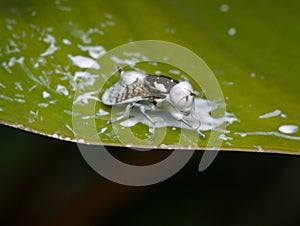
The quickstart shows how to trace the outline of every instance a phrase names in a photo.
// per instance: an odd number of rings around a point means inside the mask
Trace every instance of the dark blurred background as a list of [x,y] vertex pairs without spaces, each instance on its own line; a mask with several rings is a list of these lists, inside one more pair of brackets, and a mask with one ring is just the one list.
[[[56,140],[4,126],[0,126],[1,146],[1,155],[0,174],[1,184],[0,203],[1,225],[165,225],[169,224],[174,225],[300,225],[300,159],[296,156],[256,153],[220,152],[211,166],[203,172],[198,172],[198,165],[201,158],[202,152],[197,152],[183,169],[173,177],[161,183],[144,187],[132,187],[116,184],[105,179],[92,170],[81,156],[76,144]],[[159,161],[167,156],[167,151],[138,152],[122,148],[109,150],[115,155],[122,159],[140,164],[146,159],[151,162]]]

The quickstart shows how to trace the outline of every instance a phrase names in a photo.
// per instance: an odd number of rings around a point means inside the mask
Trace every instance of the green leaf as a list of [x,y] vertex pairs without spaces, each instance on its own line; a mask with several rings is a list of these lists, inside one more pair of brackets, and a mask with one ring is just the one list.
[[[141,124],[125,129],[121,138],[116,136],[112,125],[106,125],[106,121],[110,118],[111,108],[96,101],[94,108],[88,109],[94,115],[80,115],[73,103],[80,93],[87,91],[80,86],[85,82],[100,78],[102,88],[94,98],[101,98],[103,91],[118,79],[117,72],[113,77],[112,66],[105,67],[100,63],[101,70],[107,70],[106,74],[98,74],[97,69],[88,69],[99,77],[84,77],[85,65],[76,65],[77,56],[82,56],[100,62],[110,50],[132,41],[147,40],[161,40],[175,43],[191,50],[205,61],[216,77],[222,90],[226,104],[226,111],[233,114],[239,120],[226,125],[226,134],[218,138],[216,130],[214,135],[222,145],[222,150],[260,151],[299,154],[300,148],[300,111],[299,98],[300,78],[296,74],[300,71],[299,58],[300,20],[298,10],[300,4],[296,1],[283,2],[265,1],[235,1],[224,4],[220,1],[142,1],[44,1],[1,1],[0,30],[1,34],[0,47],[0,120],[3,124],[65,140],[89,143],[101,143],[107,145],[120,145],[165,148],[178,147],[180,134],[184,133],[187,137],[196,135],[194,131],[168,128],[157,129],[157,139],[153,143],[148,141],[149,134],[148,127]],[[177,79],[188,78],[200,95],[206,91],[202,89],[202,84],[197,84],[194,77],[187,73],[184,69],[160,63],[156,65],[141,63],[132,68],[140,69],[152,74],[158,71],[165,75],[173,76]],[[94,132],[88,130],[79,136],[75,130],[74,117],[84,118],[86,124],[95,124],[96,137]],[[196,149],[206,149],[213,132],[206,131],[206,140],[199,139]],[[130,132],[139,139],[125,137]],[[179,74],[170,74],[170,70],[178,70]],[[218,112],[212,112],[212,116],[218,116]],[[184,143],[184,148],[189,148],[188,143]],[[128,55],[125,60],[135,58]],[[91,63],[78,59],[82,63]]]

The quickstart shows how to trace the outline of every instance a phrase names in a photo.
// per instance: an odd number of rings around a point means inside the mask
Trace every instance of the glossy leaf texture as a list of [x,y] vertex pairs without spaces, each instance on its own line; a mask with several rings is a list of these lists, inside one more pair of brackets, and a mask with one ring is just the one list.
[[[99,62],[109,51],[123,44],[143,40],[160,40],[177,44],[190,50],[202,58],[213,72],[222,90],[226,106],[226,110],[231,116],[222,135],[218,138],[222,143],[221,150],[232,150],[262,152],[274,152],[296,154],[300,154],[300,118],[299,91],[300,87],[299,66],[300,15],[297,10],[300,5],[299,1],[226,1],[185,1],[97,1],[93,0],[79,1],[1,1],[0,28],[1,33],[0,48],[0,119],[2,124],[69,141],[120,146],[155,148],[176,148],[183,130],[179,128],[158,129],[158,137],[164,137],[156,142],[149,142],[149,132],[147,126],[139,124],[123,130],[131,133],[138,137],[138,141],[118,137],[112,125],[105,124],[111,114],[111,107],[105,106],[99,101],[104,90],[118,80],[118,73],[107,70],[107,74],[97,74],[97,70],[106,67]],[[189,79],[201,97],[206,92],[194,83],[194,78],[183,70],[166,64],[149,63],[130,65],[138,56],[128,52],[122,59],[115,57],[115,64],[124,64],[128,70],[142,70],[147,73],[168,75],[180,80]],[[78,91],[89,96],[95,103],[92,115],[81,115],[73,110]],[[95,123],[96,136],[85,139],[74,132],[74,116],[81,118],[83,123]],[[205,131],[207,139],[191,144],[193,149],[206,149],[211,132]],[[95,80],[99,79],[102,87],[96,95],[87,92],[85,86],[93,86]],[[191,148],[187,142],[181,148]],[[192,131],[185,131],[187,138]]]

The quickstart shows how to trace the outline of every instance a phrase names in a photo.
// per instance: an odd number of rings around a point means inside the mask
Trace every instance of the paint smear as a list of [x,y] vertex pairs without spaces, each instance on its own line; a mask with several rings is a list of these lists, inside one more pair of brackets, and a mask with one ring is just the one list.
[[69,59],[73,62],[72,63],[80,68],[87,68],[100,69],[100,65],[94,60],[88,57],[77,55],[78,56],[73,56],[69,54],[68,55]]
[[278,129],[279,131],[283,133],[288,134],[296,133],[298,130],[298,126],[294,125],[281,125]]
[[[234,114],[226,113],[223,117],[217,118],[213,118],[210,113],[218,108],[218,104],[208,100],[200,98],[195,98],[195,112],[198,117],[201,121],[200,130],[205,131],[211,130],[221,125],[226,122],[230,124],[238,120]],[[157,120],[155,125],[157,128],[168,127],[174,127],[179,128],[192,129],[191,128],[172,117],[170,113],[166,111],[162,111],[156,112],[147,111],[147,113],[152,119],[159,118],[161,120]],[[131,112],[131,118],[120,122],[120,126],[129,127],[136,125],[137,123],[141,123],[145,125],[149,126],[149,121],[141,114],[137,108],[134,108]],[[195,128],[198,127],[198,122],[196,121],[191,125]]]
[[259,118],[268,118],[275,117],[281,115],[282,111],[277,109],[275,111],[267,113],[264,114],[259,116]]

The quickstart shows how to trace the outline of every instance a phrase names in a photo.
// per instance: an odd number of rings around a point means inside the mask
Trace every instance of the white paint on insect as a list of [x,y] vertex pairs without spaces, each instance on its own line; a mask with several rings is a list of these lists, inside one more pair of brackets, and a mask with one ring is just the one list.
[[298,130],[298,126],[294,125],[281,125],[278,129],[279,131],[283,133],[288,134],[296,133]]
[[100,64],[94,60],[88,57],[77,55],[78,56],[73,56],[69,54],[68,55],[69,59],[71,60],[74,65],[79,67],[80,68],[87,68],[100,69]]
[[157,83],[155,80],[154,84],[155,88],[160,91],[163,92],[167,92],[167,90],[164,84],[160,83]]
[[[116,101],[117,96],[119,96],[121,91],[123,91],[126,86],[138,80],[142,82],[145,78],[147,75],[144,74],[139,72],[133,71],[126,72],[122,71],[122,72],[120,75],[120,80],[106,91],[103,95],[102,98],[102,102],[107,105],[113,105],[117,104]],[[141,97],[136,97],[135,96],[134,101],[138,101],[144,99]],[[127,103],[132,102],[132,99],[128,99],[130,100],[125,100],[121,102],[123,103]]]
[[264,118],[268,118],[275,117],[281,115],[282,111],[278,109],[275,110],[271,112],[269,112],[259,116],[259,118],[262,118],[260,119]]

